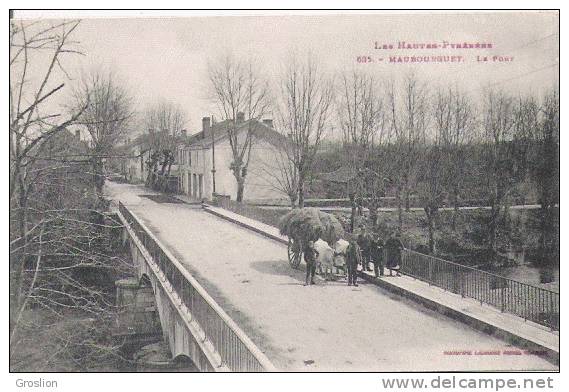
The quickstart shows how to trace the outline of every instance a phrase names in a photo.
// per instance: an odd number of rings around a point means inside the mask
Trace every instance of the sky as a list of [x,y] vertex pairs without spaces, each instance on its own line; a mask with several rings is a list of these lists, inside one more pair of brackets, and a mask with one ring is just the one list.
[[[179,105],[188,117],[188,134],[199,131],[202,116],[217,115],[208,93],[207,64],[228,53],[253,59],[272,82],[277,81],[285,62],[292,52],[305,57],[309,52],[322,66],[323,72],[334,75],[345,70],[360,70],[374,74],[380,82],[401,77],[412,71],[434,88],[439,85],[457,84],[476,97],[489,84],[515,93],[542,92],[558,81],[559,41],[557,12],[479,13],[371,13],[366,14],[321,15],[223,16],[140,18],[83,18],[73,36],[86,56],[67,56],[64,65],[72,80],[68,82],[70,89],[80,78],[80,74],[99,67],[110,70],[127,85],[135,99],[137,111],[143,112],[146,107],[161,101],[168,101]],[[449,48],[423,49],[397,49],[400,41],[419,44],[490,43],[493,48],[453,49]],[[460,62],[417,63],[389,62],[389,57],[400,57],[463,56]],[[393,45],[394,49],[375,49],[375,45]],[[499,61],[492,56],[498,56],[505,60],[513,56],[512,61]],[[485,57],[489,61],[477,61]]]

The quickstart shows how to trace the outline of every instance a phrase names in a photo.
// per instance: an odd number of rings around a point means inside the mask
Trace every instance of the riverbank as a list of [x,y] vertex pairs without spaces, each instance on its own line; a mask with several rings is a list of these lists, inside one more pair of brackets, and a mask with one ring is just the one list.
[[121,350],[121,343],[113,342],[110,332],[106,337],[104,333],[112,330],[114,319],[110,313],[102,317],[71,309],[62,314],[57,315],[46,309],[37,308],[27,310],[23,317],[23,325],[18,333],[11,351],[10,362],[10,372],[126,372],[135,371],[135,363],[127,358]]

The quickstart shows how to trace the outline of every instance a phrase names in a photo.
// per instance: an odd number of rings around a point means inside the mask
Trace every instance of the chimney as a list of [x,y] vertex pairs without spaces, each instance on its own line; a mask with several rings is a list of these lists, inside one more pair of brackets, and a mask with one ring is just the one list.
[[243,112],[238,112],[237,114],[236,121],[237,123],[241,123],[244,122],[245,118],[245,116]]
[[204,134],[210,130],[211,126],[211,121],[210,117],[203,117],[202,120],[202,130]]
[[81,130],[76,130],[75,132],[75,136],[77,140],[81,140],[80,131]]
[[273,120],[271,119],[264,119],[263,122],[263,124],[270,128],[273,128]]

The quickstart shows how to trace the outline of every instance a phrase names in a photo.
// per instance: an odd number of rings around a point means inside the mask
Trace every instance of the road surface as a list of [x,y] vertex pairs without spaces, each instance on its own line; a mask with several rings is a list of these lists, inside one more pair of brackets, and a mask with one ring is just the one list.
[[[357,288],[348,287],[343,281],[322,283],[313,286],[303,287],[304,271],[289,268],[284,245],[205,212],[200,207],[183,204],[157,203],[140,195],[153,193],[133,185],[108,183],[105,190],[113,199],[121,201],[142,220],[188,269],[237,323],[266,354],[278,368],[287,371],[366,371],[501,370],[553,370],[554,366],[535,355],[505,355],[501,353],[513,348],[504,342],[489,336],[370,284],[362,284]],[[501,355],[474,355],[478,351],[499,351]],[[448,352],[471,351],[473,355],[454,355]]]

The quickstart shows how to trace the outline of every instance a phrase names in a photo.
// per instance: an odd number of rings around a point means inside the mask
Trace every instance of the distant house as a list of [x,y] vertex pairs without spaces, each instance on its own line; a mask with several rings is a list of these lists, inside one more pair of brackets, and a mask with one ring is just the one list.
[[69,202],[71,195],[85,195],[92,184],[92,179],[90,167],[91,163],[88,150],[88,143],[81,139],[80,131],[63,128],[49,137],[44,145],[36,145],[32,154],[37,158],[35,165],[37,178],[32,185],[34,193],[43,194],[52,207],[64,208]]
[[148,168],[146,162],[149,158],[151,151],[150,149],[143,145],[133,145],[130,152],[132,154],[130,158],[125,162],[126,168],[126,172],[128,181],[135,182],[144,182],[148,175]]
[[43,156],[47,156],[51,158],[64,158],[66,157],[74,161],[84,158],[87,153],[88,147],[88,143],[80,138],[80,130],[71,130],[66,128],[56,133],[48,140],[47,148],[44,148],[41,154]]
[[116,148],[115,153],[120,156],[113,165],[113,167],[119,170],[120,174],[124,176],[127,181],[135,183],[143,182],[146,180],[148,173],[148,169],[146,163],[150,155],[151,151],[150,147],[147,142],[145,135],[141,135],[133,140],[127,139],[123,145]]
[[[151,141],[161,137],[157,134],[144,133],[132,140],[127,139],[124,144],[116,149],[117,154],[121,156],[119,165],[121,174],[124,175],[126,180],[130,182],[145,182],[148,177],[148,163],[151,155],[155,152],[154,148],[155,142]],[[177,136],[162,136],[163,138],[170,137],[175,141],[175,145],[186,143],[187,139],[186,130],[182,130]],[[170,176],[179,176],[178,161],[171,165]]]
[[[212,125],[210,117],[203,117],[202,122],[202,131],[190,136],[187,142],[179,144],[178,148],[179,178],[179,186],[180,192],[197,199],[211,199],[215,189],[215,193],[229,196],[234,200],[237,193],[237,184],[230,167],[233,160],[233,156],[228,134],[229,127],[233,125],[233,120],[226,120]],[[281,199],[285,197],[275,184],[272,178],[271,167],[280,145],[285,142],[285,138],[273,129],[272,120],[245,120],[244,115],[239,113],[236,120],[236,131],[238,142],[242,146],[250,128],[254,137],[245,183],[244,200],[251,201],[274,199]]]

